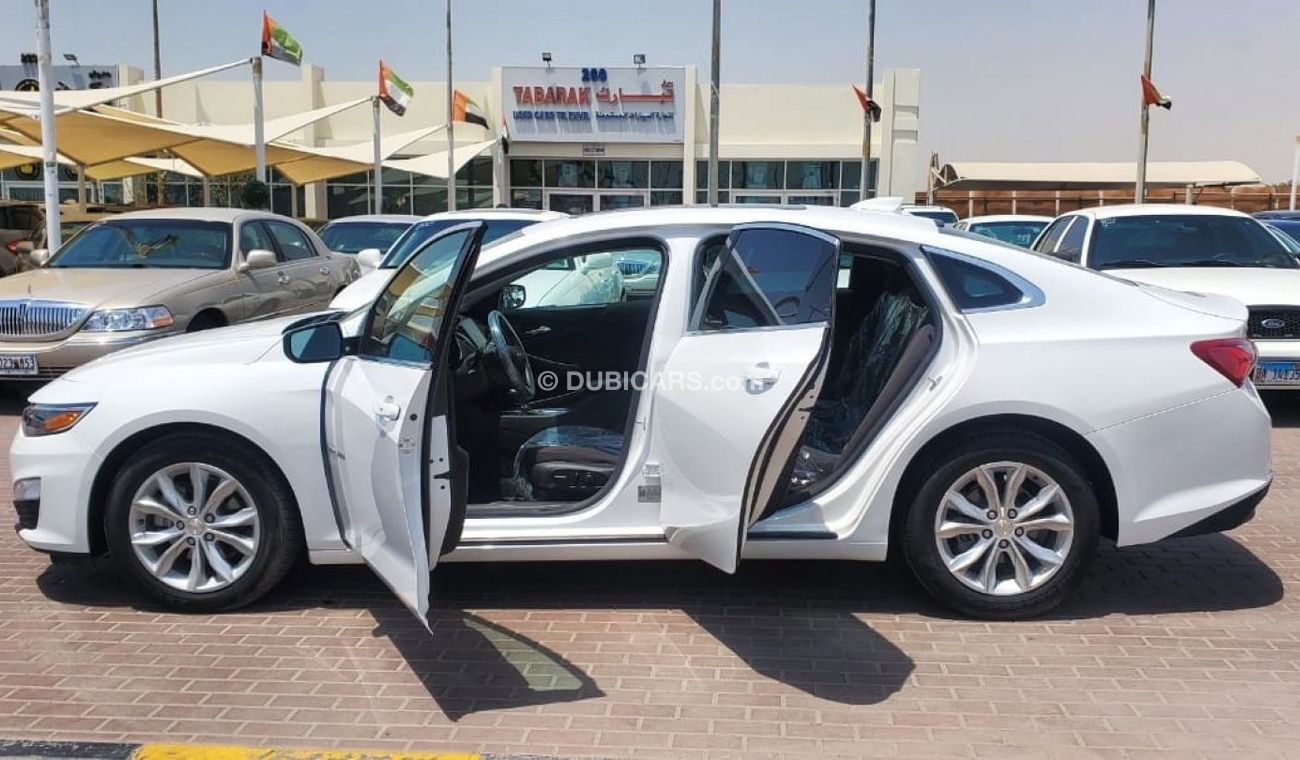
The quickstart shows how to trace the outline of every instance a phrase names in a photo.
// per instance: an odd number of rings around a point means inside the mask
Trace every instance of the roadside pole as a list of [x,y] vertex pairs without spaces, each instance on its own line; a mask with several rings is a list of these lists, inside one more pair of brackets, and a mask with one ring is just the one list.
[[267,182],[266,151],[264,129],[263,91],[262,81],[263,77],[262,66],[263,61],[260,55],[250,59],[252,70],[254,104],[255,175],[258,181],[263,183]]
[[[1134,203],[1142,203],[1145,199],[1146,174],[1147,164],[1149,117],[1149,107],[1144,93],[1142,99],[1140,123],[1140,138]],[[1149,81],[1151,74],[1153,43],[1153,34],[1155,10],[1155,0],[1148,0],[1148,10],[1146,28],[1146,40],[1143,73]]]
[[372,97],[373,129],[372,141],[373,149],[373,172],[374,178],[373,213],[383,213],[383,190],[381,136],[381,115],[380,108],[381,102],[378,96]]
[[446,100],[447,114],[447,168],[448,172],[447,183],[447,205],[448,211],[456,211],[456,184],[455,175],[453,106],[454,96],[452,56],[452,21],[451,0],[445,0],[445,22],[447,81],[447,96]]
[[[860,188],[860,200],[868,200],[870,189],[869,181],[870,175],[870,165],[872,150],[872,139],[873,117],[870,109],[864,107],[864,131]],[[868,100],[874,103],[874,44],[875,34],[876,0],[870,0],[868,14],[868,34],[865,90]]]
[[719,199],[719,135],[720,91],[720,44],[721,0],[713,0],[710,96],[710,116],[707,198],[709,206],[717,207]]
[[1300,180],[1300,135],[1297,135],[1294,151],[1292,176],[1289,203],[1289,209],[1294,211],[1297,207],[1297,185]]
[[37,23],[37,42],[39,97],[42,146],[43,181],[47,243],[48,250],[54,253],[61,245],[61,230],[59,200],[57,150],[53,94],[54,84],[51,66],[49,10],[48,0],[35,0]]

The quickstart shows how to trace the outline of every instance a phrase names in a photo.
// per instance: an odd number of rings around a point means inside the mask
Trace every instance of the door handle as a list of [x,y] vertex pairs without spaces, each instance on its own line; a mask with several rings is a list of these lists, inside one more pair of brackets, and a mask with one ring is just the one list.
[[277,275],[277,281],[281,284],[287,284],[289,281],[289,276],[284,272],[278,272]]
[[329,267],[325,266],[321,266],[319,269],[319,274],[326,276],[330,275],[331,271]]
[[543,335],[550,332],[552,328],[546,325],[543,325],[524,331],[524,335],[533,336]]
[[391,421],[395,421],[399,419],[401,415],[401,407],[389,397],[383,401],[377,403],[375,407],[375,416],[381,419]]
[[772,386],[779,381],[781,374],[780,370],[772,369],[768,362],[759,362],[745,372],[744,377],[746,383],[752,390],[760,391]]

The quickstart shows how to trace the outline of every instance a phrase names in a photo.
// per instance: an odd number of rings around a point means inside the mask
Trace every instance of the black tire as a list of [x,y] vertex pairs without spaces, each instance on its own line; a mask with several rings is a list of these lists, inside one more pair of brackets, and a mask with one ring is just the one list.
[[186,328],[186,333],[191,333],[225,326],[225,322],[219,317],[209,312],[203,312],[192,318]]
[[[1040,615],[1059,605],[1077,590],[1097,549],[1100,523],[1100,506],[1084,471],[1067,451],[1046,438],[1023,432],[993,432],[974,435],[953,445],[932,458],[925,467],[918,468],[922,479],[903,519],[901,538],[904,559],[919,582],[937,601],[965,615],[985,619],[1018,619]],[[996,596],[973,589],[957,579],[945,564],[936,543],[935,520],[945,493],[964,475],[980,465],[1006,461],[1030,465],[1056,481],[1068,500],[1074,521],[1072,540],[1060,568],[1040,586],[1027,592]]]
[[[108,547],[117,568],[146,592],[170,608],[186,612],[215,612],[235,609],[253,603],[278,584],[304,552],[305,544],[295,499],[287,483],[274,465],[261,453],[216,435],[197,433],[181,433],[162,437],[143,447],[130,458],[114,478],[105,512],[105,531]],[[223,588],[207,592],[191,592],[171,587],[154,576],[135,554],[131,541],[130,509],[132,499],[147,479],[167,466],[184,462],[197,462],[218,467],[238,480],[252,497],[260,525],[257,545],[251,563],[243,574]]]

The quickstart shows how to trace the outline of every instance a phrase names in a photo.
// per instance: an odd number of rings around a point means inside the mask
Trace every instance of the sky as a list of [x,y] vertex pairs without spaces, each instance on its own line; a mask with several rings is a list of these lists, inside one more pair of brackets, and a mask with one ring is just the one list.
[[[938,150],[942,161],[1128,161],[1136,156],[1146,1],[1140,0],[878,0],[876,69],[921,68],[921,159]],[[1175,102],[1172,112],[1152,108],[1150,160],[1241,160],[1270,182],[1289,178],[1296,136],[1300,131],[1300,91],[1295,66],[1300,36],[1300,1],[1285,0],[1158,0],[1152,79]],[[323,67],[328,80],[373,79],[379,56],[409,80],[442,80],[445,71],[442,0],[159,0],[164,76],[222,63],[256,52],[261,10],[265,9],[302,43],[307,60]],[[607,66],[630,64],[632,53],[645,53],[651,65],[695,64],[707,81],[710,56],[711,1],[702,0],[453,0],[455,77],[484,81],[493,65],[538,64],[542,50],[552,51],[556,65]],[[722,79],[724,83],[844,83],[864,81],[867,0],[723,0]],[[51,0],[54,59],[71,52],[87,64],[127,63],[151,72],[150,0]],[[33,0],[3,0],[9,58],[35,48]],[[295,78],[292,66],[268,63],[268,77]]]

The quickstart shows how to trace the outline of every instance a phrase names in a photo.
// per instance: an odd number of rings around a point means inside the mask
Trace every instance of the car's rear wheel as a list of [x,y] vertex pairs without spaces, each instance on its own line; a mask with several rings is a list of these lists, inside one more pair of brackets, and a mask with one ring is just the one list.
[[904,556],[921,584],[938,600],[962,613],[981,618],[1005,619],[1037,615],[1056,607],[1077,588],[1098,545],[1099,506],[1086,475],[1067,451],[1046,439],[1026,434],[992,433],[976,436],[949,449],[928,468],[905,519],[902,537]]
[[303,539],[292,494],[277,470],[260,452],[250,451],[216,435],[183,434],[163,437],[145,447],[128,460],[113,483],[105,513],[105,532],[112,557],[122,572],[167,606],[188,611],[217,611],[241,607],[261,597],[282,579],[303,550]]

